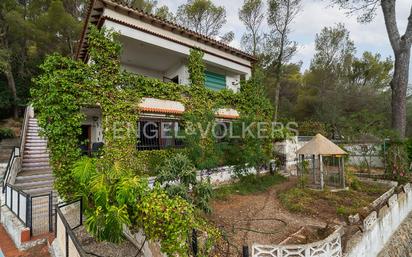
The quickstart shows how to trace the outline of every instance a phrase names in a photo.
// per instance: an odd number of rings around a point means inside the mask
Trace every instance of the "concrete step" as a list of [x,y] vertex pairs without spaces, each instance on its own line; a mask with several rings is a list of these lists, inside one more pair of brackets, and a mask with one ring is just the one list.
[[25,144],[30,144],[34,143],[35,144],[46,144],[47,146],[47,141],[45,139],[39,138],[26,138]]
[[38,150],[47,149],[46,145],[26,145],[25,148],[25,150]]
[[50,166],[48,162],[44,162],[38,163],[32,162],[34,163],[23,163],[22,166],[22,170],[34,168],[43,169],[41,168],[46,169],[50,169]]
[[53,185],[53,179],[48,179],[50,180],[46,180],[28,181],[24,181],[15,183],[15,187],[16,186],[20,188],[27,189],[44,188],[47,188]]
[[41,195],[51,193],[49,192],[53,190],[52,186],[48,186],[50,187],[35,188],[33,189],[23,189],[24,192],[31,195],[32,196]]
[[38,140],[26,140],[25,145],[47,145],[47,141],[43,139],[44,140],[40,139],[36,139]]
[[28,150],[25,150],[24,153],[25,156],[34,155],[44,154],[48,154],[47,151],[47,149],[42,149],[44,150],[38,149],[32,149]]
[[52,174],[31,174],[27,173],[27,174],[18,173],[20,174],[16,177],[16,179],[15,183],[25,183],[29,181],[38,181],[49,180],[53,180],[54,178]]
[[24,152],[24,156],[23,159],[30,159],[43,158],[47,158],[48,160],[49,156],[48,153],[30,153]]
[[35,157],[27,156],[27,158],[24,158],[23,162],[22,162],[23,164],[28,163],[38,163],[36,162],[45,163],[45,162],[49,163],[49,158],[47,157]]
[[21,169],[22,172],[31,171],[37,171],[41,172],[45,174],[47,173],[51,173],[51,169],[50,166],[46,166],[48,167],[25,167]]
[[25,147],[25,152],[32,151],[41,151],[46,152],[47,150],[47,148],[45,147]]
[[47,140],[43,138],[38,136],[27,136],[26,138],[26,142],[31,142],[36,141],[34,142],[42,141],[40,142],[45,141]]
[[31,137],[40,137],[38,131],[32,132],[34,131],[27,131],[27,132],[26,136]]
[[47,141],[43,140],[44,141],[26,141],[25,146],[40,146],[47,147]]

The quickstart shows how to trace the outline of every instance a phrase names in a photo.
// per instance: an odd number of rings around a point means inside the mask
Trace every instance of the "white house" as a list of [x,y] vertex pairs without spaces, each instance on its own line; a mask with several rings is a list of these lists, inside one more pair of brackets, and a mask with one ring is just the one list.
[[[121,66],[126,70],[138,74],[159,79],[166,82],[172,82],[185,85],[190,83],[187,64],[190,49],[194,48],[201,49],[204,53],[204,61],[206,65],[205,80],[206,87],[216,90],[226,88],[238,93],[240,86],[240,80],[250,78],[252,64],[255,60],[255,57],[216,40],[155,16],[111,0],[94,0],[89,7],[83,29],[77,54],[77,58],[87,62],[88,56],[87,38],[89,25],[94,23],[98,28],[105,27],[119,33],[123,48],[121,56]],[[184,106],[177,102],[145,98],[141,104],[141,110],[146,120],[156,122],[160,119],[169,119],[171,127],[177,127],[176,117],[184,112]],[[89,145],[83,148],[91,150],[96,143],[103,142],[101,127],[101,117],[99,109],[86,109],[87,119],[83,126],[83,139],[89,139]],[[147,140],[143,139],[140,143],[141,149],[158,149],[162,147],[159,143],[165,145],[176,144],[176,142],[163,142],[157,139]],[[234,110],[221,109],[216,111],[219,118],[236,118],[239,114]]]

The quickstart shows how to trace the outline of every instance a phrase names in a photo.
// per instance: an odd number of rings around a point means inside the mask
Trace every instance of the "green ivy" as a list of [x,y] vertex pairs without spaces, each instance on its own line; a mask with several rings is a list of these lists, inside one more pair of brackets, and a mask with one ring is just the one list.
[[[179,101],[185,105],[186,111],[182,117],[183,125],[200,124],[204,128],[215,122],[215,111],[219,108],[234,108],[240,111],[241,120],[251,124],[256,121],[270,121],[272,108],[259,82],[252,79],[241,83],[240,94],[229,90],[213,91],[205,87],[203,53],[199,50],[191,50],[188,62],[190,77],[190,86],[162,82],[158,80],[130,73],[121,69],[120,62],[121,45],[116,39],[116,33],[91,27],[88,39],[89,64],[56,55],[49,56],[41,67],[43,73],[34,80],[36,86],[31,91],[33,104],[43,135],[47,137],[53,171],[56,178],[55,187],[63,198],[68,199],[78,196],[83,197],[86,206],[87,228],[98,240],[120,241],[122,225],[127,225],[133,230],[142,229],[151,240],[160,240],[163,252],[169,255],[187,256],[188,233],[193,227],[208,234],[207,245],[212,245],[209,239],[219,235],[197,216],[193,205],[180,197],[172,197],[157,185],[152,191],[148,188],[147,181],[142,174],[148,174],[147,170],[155,168],[156,155],[166,159],[180,151],[184,151],[197,169],[211,169],[223,163],[231,156],[231,162],[243,167],[257,167],[270,157],[273,138],[258,140],[250,137],[233,144],[218,144],[210,132],[202,138],[200,128],[195,126],[186,136],[184,150],[167,150],[147,152],[137,152],[137,123],[140,115],[138,105],[143,97],[151,97]],[[103,122],[104,146],[102,150],[102,156],[97,159],[80,159],[79,139],[81,123],[85,118],[81,108],[88,106],[98,107],[102,110]]]

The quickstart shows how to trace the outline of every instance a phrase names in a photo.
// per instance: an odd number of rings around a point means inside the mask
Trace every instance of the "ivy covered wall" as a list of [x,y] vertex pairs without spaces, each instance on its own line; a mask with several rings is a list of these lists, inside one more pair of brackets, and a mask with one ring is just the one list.
[[[195,48],[191,51],[188,62],[190,78],[190,86],[167,83],[127,72],[121,69],[120,60],[121,44],[115,39],[116,34],[105,30],[100,31],[92,26],[88,39],[90,63],[86,64],[57,55],[50,55],[41,67],[43,73],[34,80],[35,86],[31,92],[33,104],[43,135],[47,137],[53,171],[56,178],[55,187],[65,200],[81,196],[85,199],[88,229],[99,239],[117,242],[124,223],[133,229],[143,229],[148,238],[161,241],[163,251],[170,254],[185,253],[188,231],[192,228],[208,231],[210,235],[215,235],[202,220],[198,219],[192,205],[180,198],[167,196],[160,187],[156,186],[154,190],[149,189],[145,178],[151,157],[158,155],[166,157],[174,154],[174,150],[164,150],[156,152],[137,152],[137,123],[140,115],[138,105],[143,97],[150,97],[178,101],[185,105],[186,110],[182,118],[183,125],[215,123],[215,109],[222,108],[233,108],[241,112],[239,122],[250,124],[256,121],[270,121],[272,114],[272,107],[259,82],[254,79],[242,82],[240,93],[227,90],[214,91],[205,87],[203,53]],[[248,166],[259,166],[270,158],[273,137],[259,139],[249,137],[219,145],[210,132],[207,137],[202,137],[200,127],[194,127],[185,137],[185,149],[175,151],[184,151],[197,169],[211,169],[227,161],[238,166],[239,171]],[[97,106],[101,109],[103,120],[102,124],[105,142],[100,158],[82,159],[79,148],[80,127],[85,117],[81,108],[86,106]]]

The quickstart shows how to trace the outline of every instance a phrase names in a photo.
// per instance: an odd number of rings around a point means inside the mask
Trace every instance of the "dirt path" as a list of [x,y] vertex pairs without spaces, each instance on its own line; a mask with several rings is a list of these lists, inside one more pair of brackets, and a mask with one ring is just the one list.
[[278,244],[301,228],[305,226],[306,240],[310,240],[310,234],[319,228],[326,226],[326,221],[321,221],[312,217],[291,213],[283,208],[277,197],[277,193],[292,187],[296,184],[296,179],[291,179],[281,184],[275,186],[266,192],[252,195],[232,195],[224,200],[217,200],[212,202],[212,213],[209,218],[223,231],[229,243],[229,250],[227,245],[221,246],[224,255],[233,256],[240,254],[243,245],[248,245],[250,246],[254,243],[265,244]]

